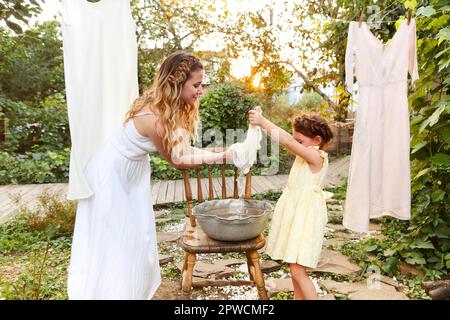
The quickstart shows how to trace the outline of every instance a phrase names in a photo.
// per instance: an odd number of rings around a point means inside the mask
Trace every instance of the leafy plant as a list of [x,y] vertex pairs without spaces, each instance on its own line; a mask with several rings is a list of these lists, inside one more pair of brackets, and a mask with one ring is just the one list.
[[327,110],[327,105],[322,97],[317,93],[313,91],[307,91],[302,94],[300,99],[294,107],[298,113],[310,113],[312,112],[320,114],[325,117],[329,119],[329,110]]
[[73,230],[75,213],[75,202],[61,201],[57,198],[43,193],[40,197],[40,203],[35,209],[29,210],[22,209],[22,212],[13,219],[0,225],[0,258],[2,266],[6,266],[6,262],[14,266],[14,270],[20,270],[17,275],[2,274],[0,281],[0,295],[6,299],[67,299],[66,286],[67,268],[70,256],[71,235]]
[[67,237],[72,235],[75,220],[76,206],[76,202],[72,201],[62,201],[58,198],[44,193],[39,196],[38,205],[32,209],[22,208],[13,220],[0,224],[0,254],[5,254],[11,252],[23,252],[28,247],[34,243],[45,242],[63,237]]
[[[247,112],[260,103],[256,95],[246,92],[243,86],[236,84],[226,83],[215,85],[209,88],[207,92],[201,99],[200,116],[202,123],[202,130],[204,132],[210,129],[217,129],[226,138],[226,129],[247,129],[248,125],[248,121]],[[212,141],[202,141],[203,145],[208,144]],[[218,146],[223,146],[222,141],[218,141]]]
[[294,292],[290,291],[281,291],[274,294],[269,298],[272,300],[294,300]]
[[38,14],[42,11],[41,6],[38,1],[34,0],[8,0],[8,1],[0,3],[0,20],[5,22],[8,27],[15,32],[19,34],[23,32],[22,27],[15,21],[20,21],[24,23],[28,23],[29,19],[34,16]]
[[[450,268],[448,254],[450,247],[450,198],[449,194],[450,180],[450,160],[449,154],[450,130],[450,97],[449,93],[450,81],[450,38],[449,34],[450,8],[442,1],[420,1],[420,6],[417,10],[417,18],[418,42],[417,47],[420,79],[416,82],[416,87],[409,99],[412,111],[411,130],[411,166],[412,214],[409,222],[401,222],[387,218],[383,220],[383,232],[393,240],[391,249],[394,257],[394,252],[408,263],[420,266],[428,278],[435,279],[448,277]],[[406,1],[405,5],[411,6],[414,4]]]

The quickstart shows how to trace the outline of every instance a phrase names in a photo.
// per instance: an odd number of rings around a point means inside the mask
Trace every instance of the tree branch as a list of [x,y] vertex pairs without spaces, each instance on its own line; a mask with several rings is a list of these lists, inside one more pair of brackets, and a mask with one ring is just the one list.
[[161,1],[155,1],[156,4],[160,9],[166,18],[169,26],[169,29],[173,36],[175,40],[177,49],[183,49],[181,45],[181,41],[179,37],[171,20],[171,18],[168,14],[166,9],[162,3]]
[[305,83],[309,86],[325,100],[331,107],[335,112],[339,112],[340,111],[340,107],[335,103],[315,84],[307,78],[305,74],[296,68],[291,62],[287,61],[281,61],[280,64],[285,64],[291,67],[297,75],[298,75],[303,79]]

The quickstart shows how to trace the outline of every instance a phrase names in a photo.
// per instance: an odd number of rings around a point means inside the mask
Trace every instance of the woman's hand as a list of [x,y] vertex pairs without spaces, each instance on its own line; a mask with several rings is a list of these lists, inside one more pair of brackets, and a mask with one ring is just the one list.
[[224,157],[223,160],[224,158],[224,163],[229,164],[234,164],[233,157],[233,152],[229,149],[227,149],[227,150],[223,152]]
[[248,112],[250,124],[252,125],[256,125],[261,126],[263,123],[265,119],[262,115],[262,109],[258,106]]

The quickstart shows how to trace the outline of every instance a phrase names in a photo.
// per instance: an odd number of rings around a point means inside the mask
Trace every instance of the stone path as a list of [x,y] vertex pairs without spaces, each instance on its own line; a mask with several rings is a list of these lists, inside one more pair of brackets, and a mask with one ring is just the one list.
[[[342,226],[342,201],[332,200],[328,203],[329,212],[332,208],[338,223],[329,223],[327,227],[321,257],[317,268],[307,270],[315,286],[320,300],[334,300],[338,299],[359,300],[408,300],[407,295],[403,292],[405,288],[394,279],[384,276],[365,272],[361,267],[339,251],[340,247],[348,241],[362,241],[362,235],[350,232]],[[200,254],[197,258],[197,262],[194,270],[192,299],[242,299],[246,300],[259,299],[255,287],[246,284],[249,279],[244,255]],[[271,299],[293,299],[293,286],[287,265],[271,260],[263,254],[261,256],[266,288]],[[174,230],[180,230],[185,222],[181,222],[166,226],[158,234],[159,240],[165,237],[169,240],[158,242],[160,253],[164,254],[163,259],[167,259],[167,255],[172,257],[172,267],[180,272],[184,255],[183,251],[177,247],[176,243],[170,242]],[[370,236],[381,237],[380,225],[374,222],[370,224]],[[242,286],[228,286],[226,280],[242,280]],[[180,291],[179,284],[174,290]],[[155,299],[161,298],[156,292]],[[177,281],[181,281],[179,273]],[[168,264],[162,266],[163,270]],[[164,219],[163,215],[158,219]]]

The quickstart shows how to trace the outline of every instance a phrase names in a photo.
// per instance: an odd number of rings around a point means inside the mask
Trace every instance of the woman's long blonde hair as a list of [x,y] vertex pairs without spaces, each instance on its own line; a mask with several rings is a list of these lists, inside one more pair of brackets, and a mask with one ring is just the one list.
[[181,51],[177,51],[166,58],[162,63],[158,71],[152,87],[148,90],[144,92],[142,96],[136,99],[128,112],[127,111],[125,122],[130,120],[146,106],[159,115],[159,120],[164,128],[163,145],[168,152],[172,152],[175,146],[182,141],[181,137],[176,135],[176,130],[183,129],[188,132],[190,138],[195,142],[196,138],[196,131],[198,120],[198,102],[194,107],[180,100],[183,85],[189,80],[192,72],[203,69],[203,66],[199,58],[190,53]]

